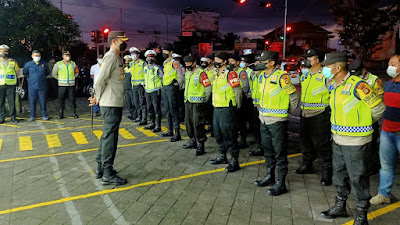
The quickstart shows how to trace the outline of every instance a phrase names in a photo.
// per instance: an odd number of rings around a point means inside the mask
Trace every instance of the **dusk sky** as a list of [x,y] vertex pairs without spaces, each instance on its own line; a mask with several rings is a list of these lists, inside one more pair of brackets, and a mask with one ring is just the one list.
[[[242,37],[255,38],[260,38],[268,32],[282,25],[284,20],[283,0],[270,0],[271,8],[262,8],[257,5],[258,0],[248,0],[246,4],[241,5],[231,0],[115,0],[111,1],[107,0],[63,0],[63,11],[72,15],[74,19],[78,22],[83,33],[83,37],[84,41],[90,43],[90,31],[96,29],[101,29],[106,26],[110,27],[112,31],[121,29],[121,18],[120,8],[122,8],[122,27],[131,38],[129,45],[134,45],[140,48],[144,48],[150,41],[158,41],[161,45],[167,41],[166,13],[168,17],[169,37],[170,42],[177,39],[177,36],[180,35],[181,23],[180,13],[183,8],[190,7],[197,10],[213,10],[221,14],[220,23],[220,33],[234,32]],[[324,28],[333,31],[337,28],[329,13],[328,4],[323,0],[288,0],[288,23],[306,20],[316,24],[323,24]],[[337,40],[330,40],[330,47],[337,48]],[[60,0],[50,0],[54,5],[60,8]],[[162,33],[158,35],[152,34],[157,31]],[[138,34],[138,30],[146,32]]]

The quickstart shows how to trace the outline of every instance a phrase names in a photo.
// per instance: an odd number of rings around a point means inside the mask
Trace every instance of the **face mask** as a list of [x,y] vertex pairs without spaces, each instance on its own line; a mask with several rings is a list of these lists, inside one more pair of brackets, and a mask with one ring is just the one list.
[[119,47],[121,52],[124,52],[125,51],[127,47],[127,43],[125,42],[124,42],[120,44]]
[[33,59],[35,62],[39,62],[41,58],[42,57],[33,57]]
[[309,60],[304,60],[301,62],[301,66],[307,68],[311,68],[311,61]]
[[190,71],[192,71],[194,68],[194,66],[192,65],[188,66],[185,66],[186,69]]
[[242,62],[241,62],[239,66],[241,67],[239,68],[245,68],[246,67],[246,63]]
[[389,76],[393,78],[397,77],[399,74],[398,72],[397,74],[397,69],[399,68],[392,66],[388,66],[387,70],[386,71]]
[[137,58],[137,55],[135,54],[131,54],[132,59],[134,62]]
[[233,70],[235,66],[235,64],[229,63],[231,64],[227,64],[229,65],[227,66],[229,70]]
[[65,57],[66,62],[67,61],[70,61],[70,57]]
[[163,58],[165,59],[169,58],[169,54],[165,53],[162,53]]
[[0,56],[2,58],[7,58],[8,57],[8,53],[2,53]]
[[155,60],[153,59],[149,59],[146,61],[150,64],[154,64],[155,62]]
[[201,68],[205,69],[205,68],[209,67],[205,64],[201,64],[201,66],[200,64]]
[[322,71],[323,75],[328,79],[332,79],[334,76],[334,74],[332,74],[332,69],[327,67],[324,67]]
[[301,69],[302,74],[306,74],[309,70],[307,69]]
[[104,59],[99,59],[97,60],[99,64],[102,64],[103,60]]
[[258,71],[267,69],[266,64],[268,63],[258,63],[256,66],[256,68]]
[[214,65],[216,69],[217,67],[217,69],[221,67],[222,67],[222,63],[220,62],[215,62]]

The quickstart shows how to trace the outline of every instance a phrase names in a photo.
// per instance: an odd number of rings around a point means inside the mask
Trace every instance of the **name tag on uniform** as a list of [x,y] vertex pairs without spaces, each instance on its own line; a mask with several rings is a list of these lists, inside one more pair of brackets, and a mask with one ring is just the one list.
[[277,84],[278,78],[278,76],[277,75],[273,75],[271,78],[270,84],[271,83]]
[[341,94],[350,95],[351,95],[350,90],[352,86],[352,84],[345,84],[344,88],[341,93]]
[[318,81],[322,81],[324,77],[324,75],[323,74],[319,74],[316,79]]

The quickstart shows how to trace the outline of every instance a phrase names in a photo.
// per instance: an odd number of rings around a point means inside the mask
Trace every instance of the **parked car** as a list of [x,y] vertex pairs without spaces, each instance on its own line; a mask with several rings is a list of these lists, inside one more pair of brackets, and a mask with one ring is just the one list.
[[281,64],[281,70],[282,70],[286,71],[289,75],[293,84],[295,85],[299,85],[300,83],[301,70],[300,69],[298,66],[296,61],[294,60],[290,60],[292,61],[283,61]]

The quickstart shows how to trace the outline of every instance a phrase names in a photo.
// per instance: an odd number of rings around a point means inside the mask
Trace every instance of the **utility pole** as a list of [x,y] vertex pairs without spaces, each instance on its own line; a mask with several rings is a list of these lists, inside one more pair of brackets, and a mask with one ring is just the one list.
[[60,10],[63,11],[63,5],[62,0],[60,0]]
[[288,5],[287,0],[285,0],[285,9],[284,26],[284,33],[283,48],[283,52],[282,59],[283,61],[286,57],[286,45],[287,29],[287,11]]

